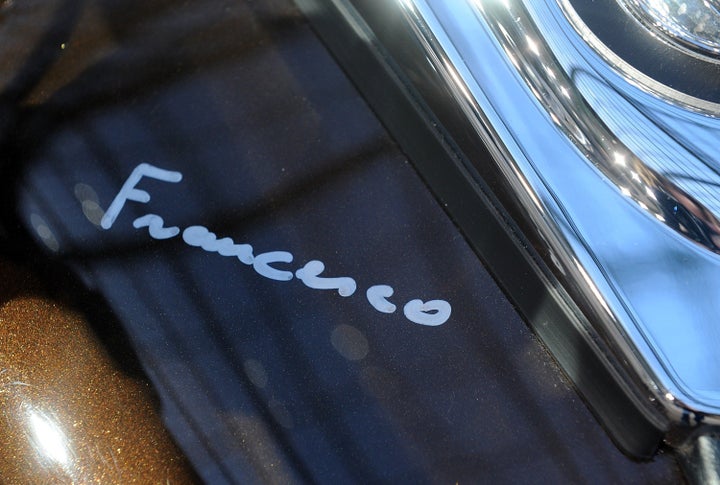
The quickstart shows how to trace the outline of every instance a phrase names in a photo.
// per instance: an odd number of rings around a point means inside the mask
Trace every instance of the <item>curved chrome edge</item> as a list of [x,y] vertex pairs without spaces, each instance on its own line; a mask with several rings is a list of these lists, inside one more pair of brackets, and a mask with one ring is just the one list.
[[698,98],[679,91],[662,83],[643,73],[624,60],[605,45],[585,23],[576,12],[569,0],[558,0],[558,4],[571,24],[586,43],[590,46],[605,60],[607,64],[612,66],[625,77],[639,87],[647,90],[670,103],[676,104],[683,108],[706,116],[715,117],[720,116],[720,104]]
[[[717,57],[720,53],[720,44],[717,40],[720,29],[720,23],[718,17],[718,8],[705,0],[686,0],[682,3],[667,0],[659,4],[655,2],[646,0],[630,0],[619,2],[621,6],[628,14],[633,16],[639,24],[667,44],[688,54],[709,62],[718,63],[720,61]],[[703,30],[709,27],[710,31],[709,35],[703,35]],[[702,15],[704,10],[708,15]],[[679,10],[686,10],[680,14]],[[690,15],[691,11],[697,15]],[[670,11],[675,8],[675,12]]]
[[[711,212],[637,158],[595,114],[583,91],[569,78],[568,69],[551,54],[530,13],[520,2],[478,2],[473,6],[419,1],[405,4],[416,22],[425,22],[438,45],[431,48],[438,68],[447,70],[446,81],[456,84],[457,101],[481,134],[491,125],[508,155],[497,160],[508,177],[516,179],[516,193],[550,246],[563,249],[555,252],[566,283],[584,288],[583,292],[606,311],[599,331],[620,351],[621,361],[643,382],[665,413],[677,422],[688,421],[688,412],[708,422],[718,423],[720,381],[710,371],[718,365],[718,355],[713,348],[717,338],[707,316],[717,314],[716,304],[701,300],[706,281],[692,285],[698,292],[686,292],[683,299],[677,294],[689,284],[672,273],[689,262],[717,271],[720,266],[716,257],[675,238],[657,222],[669,223],[668,206],[683,215],[670,225],[697,242],[700,237],[716,239],[717,220]],[[640,251],[665,251],[662,263],[630,250],[620,258],[608,246],[620,251],[640,245]],[[675,317],[671,321],[654,306],[661,301]],[[636,266],[648,275],[629,274],[622,266]],[[643,211],[633,210],[624,198],[634,199]],[[699,237],[686,230],[692,225],[706,233]],[[657,277],[669,279],[660,285],[652,280]],[[590,211],[585,205],[603,201]],[[595,69],[578,63],[574,69]],[[649,211],[658,221],[643,218]],[[485,143],[498,143],[485,135]],[[690,345],[677,346],[679,339]]]
[[481,2],[477,5],[485,21],[500,43],[503,49],[537,100],[547,112],[551,120],[591,163],[625,195],[654,217],[677,232],[716,253],[720,253],[720,222],[712,212],[690,194],[644,163],[618,138],[594,111],[574,82],[554,55],[524,8],[520,5],[514,6],[510,4],[490,9]]
[[[664,170],[648,164],[647,154],[633,144],[636,133],[623,125],[623,119],[607,119],[607,112],[623,99],[632,106],[630,119],[644,118],[656,136],[667,119],[677,119],[706,131],[717,130],[716,120],[706,117],[699,124],[696,113],[681,112],[624,79],[610,79],[614,71],[583,42],[558,51],[559,41],[537,24],[554,25],[556,38],[579,37],[552,1],[526,5],[510,0],[474,4],[425,0],[405,0],[394,3],[422,49],[424,59],[409,62],[396,81],[410,91],[422,91],[425,70],[442,79],[442,86],[423,91],[450,97],[439,101],[416,95],[415,103],[432,105],[437,122],[429,121],[448,150],[472,151],[480,140],[493,156],[492,164],[478,158],[460,169],[463,178],[475,180],[501,175],[503,180],[491,184],[499,201],[528,236],[533,247],[526,255],[560,306],[566,297],[569,316],[579,309],[593,324],[587,326],[583,318],[573,319],[581,335],[622,388],[657,429],[668,431],[667,439],[679,444],[697,424],[711,425],[720,423],[720,377],[707,370],[720,367],[720,359],[713,347],[718,338],[708,321],[720,312],[720,305],[709,299],[692,299],[710,293],[720,281],[720,258],[661,223],[644,199],[632,203],[618,183],[637,183],[630,193],[640,198],[644,186],[684,204],[694,221],[715,213],[712,209],[698,216],[688,208],[686,190]],[[546,43],[553,48],[555,65],[523,67],[512,49],[546,52]],[[660,144],[673,155],[688,152],[702,165],[703,146],[672,152],[678,136]],[[606,122],[591,135],[602,143],[598,148],[582,140],[588,123],[595,124],[599,113]],[[518,14],[488,18],[489,4],[494,8],[518,9]],[[576,76],[584,67],[570,64],[575,56],[592,68],[591,75]],[[592,91],[600,85],[600,92],[611,92],[609,106],[602,107],[603,98]],[[576,366],[563,365],[577,384]],[[358,29],[365,42],[373,42],[370,32]],[[549,82],[548,67],[561,82]],[[654,201],[655,207],[664,218],[662,202]],[[615,159],[619,148],[624,158],[625,166]],[[537,327],[554,324],[551,320],[533,324]],[[351,3],[383,9],[358,0]],[[544,70],[546,75],[538,85],[537,76]],[[529,43],[524,34],[538,35]],[[544,263],[532,263],[537,253]],[[704,223],[713,226],[715,219],[707,218]],[[425,169],[438,175],[443,169]],[[350,50],[354,46],[340,46],[339,50]],[[571,103],[557,101],[564,95]]]
[[[512,70],[511,65],[517,68],[520,63],[494,39],[492,29],[474,30],[465,39],[464,52],[458,52],[458,39],[451,39],[437,14],[443,6],[419,0],[411,2],[403,2],[406,13],[425,47],[430,61],[453,92],[455,100],[469,122],[490,151],[499,169],[511,185],[514,197],[527,212],[527,217],[550,254],[549,268],[560,273],[560,281],[576,290],[592,308],[592,314],[603,322],[602,328],[608,335],[599,335],[596,328],[582,328],[585,337],[595,345],[596,350],[617,380],[622,382],[630,396],[646,409],[649,418],[660,428],[666,427],[665,418],[670,415],[680,418],[676,390],[671,401],[665,397],[671,394],[666,387],[658,387],[652,367],[636,356],[637,350],[621,324],[622,320],[632,321],[632,317],[609,284],[588,244],[578,232],[572,213],[564,206],[537,164],[540,158],[549,166],[557,159],[571,160],[575,163],[583,163],[572,143],[563,144],[564,133],[557,131],[551,114],[538,110],[524,123],[518,113],[527,109],[523,104],[531,103],[531,109],[537,108],[534,99],[541,93],[523,85],[527,81]],[[468,5],[469,10],[454,18],[466,20],[477,18],[477,13]],[[479,41],[492,43],[494,58],[488,60],[490,51],[476,46]],[[620,358],[600,342],[604,339],[610,339],[619,351]],[[655,396],[650,398],[642,391],[638,392],[638,384],[651,388]],[[621,361],[631,364],[630,376],[617,365]],[[484,72],[472,71],[472,62],[489,67]],[[531,133],[533,146],[524,146],[520,140]],[[519,122],[530,130],[524,134],[515,133]],[[565,368],[574,381],[577,369]],[[499,106],[515,108],[515,112],[504,113]],[[585,181],[597,182],[586,173],[582,175]],[[645,345],[641,352],[650,352]],[[658,414],[655,404],[663,410]],[[511,18],[512,23],[523,17]],[[503,2],[502,6],[509,6],[511,2]],[[549,125],[545,116],[553,121]]]
[[[565,72],[585,71],[591,83],[577,75],[572,80],[583,101],[575,106],[589,107],[608,124],[597,119],[593,126],[603,132],[610,124],[610,134],[603,133],[600,138],[607,143],[611,135],[641,157],[634,157],[634,162],[653,173],[649,178],[658,185],[646,184],[636,167],[630,170],[631,177],[640,184],[644,184],[648,195],[656,188],[685,203],[685,209],[671,202],[672,214],[659,213],[638,198],[616,177],[608,176],[620,189],[624,195],[634,199],[640,207],[671,228],[698,242],[695,237],[681,227],[696,223],[682,216],[684,210],[697,214],[706,223],[716,227],[718,174],[718,160],[714,147],[707,151],[703,146],[706,142],[715,147],[720,130],[720,120],[656,97],[617,72],[592,51],[564,25],[560,30],[551,24],[563,25],[565,12],[553,1],[527,3],[530,15],[541,26],[539,35],[559,53],[557,61]],[[662,319],[658,312],[647,311],[652,302],[640,302],[625,290],[631,283],[629,278],[616,274],[605,274],[628,310],[632,319],[658,359],[660,370],[654,365],[653,372],[667,391],[661,397],[670,398],[669,407],[678,406],[677,398],[702,415],[717,415],[719,407],[717,378],[698,385],[686,376],[692,372],[709,374],[720,365],[719,353],[711,350],[717,339],[712,322],[720,309],[712,300],[714,283],[719,281],[720,262],[716,257],[704,254],[689,246],[671,243],[673,250],[658,267],[664,266],[664,270],[654,272],[674,281],[667,285],[657,285],[650,277],[643,280],[654,293],[655,300],[669,299],[684,307],[671,329],[662,329]],[[665,341],[680,337],[685,331],[694,334],[696,344],[670,350],[658,338],[660,333]],[[690,372],[673,369],[674,364],[696,352],[703,353],[702,365],[696,367]],[[603,243],[603,235],[586,238],[590,251],[595,253],[597,264],[609,273],[608,257],[597,254],[596,246]],[[698,275],[686,274],[687,282],[679,275],[673,275],[673,266],[682,263],[699,266]],[[604,153],[604,164],[609,165],[627,160],[622,155]],[[682,184],[678,177],[683,170],[687,181],[694,177],[697,184]],[[676,130],[669,129],[669,119],[677,122]],[[662,243],[653,241],[649,249],[656,249]],[[686,195],[691,189],[697,196],[696,200]],[[715,240],[714,229],[704,234]],[[716,253],[713,242],[704,246]],[[628,124],[638,124],[636,129],[629,128]],[[638,339],[630,333],[636,346]],[[586,155],[587,159],[594,162],[592,155]],[[624,320],[623,324],[626,328],[631,323]],[[708,204],[704,208],[697,199]]]
[[[537,67],[525,67],[510,48],[518,49],[518,36],[526,42],[525,49],[542,58],[541,42],[523,5],[493,2],[495,9],[504,9],[509,15],[495,11],[490,19],[486,8],[469,6],[461,14],[442,3],[404,2],[417,26],[420,33],[432,32],[432,38],[426,38],[429,59],[455,88],[456,100],[485,143],[497,146],[492,151],[506,176],[515,182],[515,193],[549,246],[556,248],[554,261],[566,283],[581,289],[588,301],[594,300],[604,321],[599,330],[620,354],[620,362],[630,369],[651,393],[647,408],[659,405],[674,422],[692,421],[688,414],[709,422],[718,422],[718,382],[711,375],[707,381],[687,382],[699,365],[711,370],[718,357],[712,348],[713,330],[704,325],[703,317],[714,312],[697,312],[675,322],[677,331],[666,328],[652,298],[678,299],[671,291],[650,296],[657,274],[673,279],[666,286],[680,288],[688,282],[673,278],[673,267],[690,259],[717,268],[717,258],[683,242],[622,200],[660,177],[634,157],[631,165],[623,147],[603,124],[593,124],[592,113],[564,83],[552,89],[546,79],[539,78]],[[614,261],[613,251],[600,251],[604,245],[618,250],[639,245],[641,250],[682,252],[683,256],[665,255],[664,268],[651,256]],[[693,336],[694,347],[691,351],[671,345],[674,339],[681,339],[690,326],[701,333]],[[580,114],[557,109],[557,90],[579,104]],[[649,276],[624,274],[623,265],[655,266]],[[672,203],[686,197],[668,182],[662,197],[678,196]],[[600,147],[581,142],[582,129],[588,130]],[[648,288],[630,295],[627,286],[637,287],[639,278]],[[692,307],[693,301],[678,301],[671,310],[677,315],[679,307]],[[635,178],[637,186],[632,190],[617,183]],[[592,211],[583,206],[598,200],[603,202]],[[710,359],[701,363],[693,356],[698,352]],[[605,179],[589,168],[599,169]],[[659,237],[662,244],[652,242]]]
[[[548,49],[527,10],[517,2],[479,4],[464,13],[451,12],[444,4],[417,2],[424,21],[437,24],[430,27],[450,60],[441,63],[457,67],[465,87],[458,87],[458,100],[468,106],[468,92],[477,104],[469,115],[478,120],[488,116],[493,127],[502,126],[508,130],[499,136],[512,157],[500,162],[510,165],[526,179],[517,189],[528,191],[532,204],[525,203],[528,210],[535,210],[538,226],[544,232],[555,233],[562,246],[570,246],[563,262],[566,268],[579,265],[576,281],[586,280],[587,289],[608,312],[605,328],[616,328],[609,335],[635,369],[670,412],[682,421],[681,402],[704,415],[718,415],[718,383],[716,378],[689,382],[691,375],[698,370],[682,359],[693,359],[688,354],[704,350],[710,361],[697,363],[712,369],[718,357],[711,348],[701,349],[716,342],[712,327],[694,325],[696,345],[683,349],[672,348],[671,341],[688,331],[691,316],[675,322],[676,329],[658,329],[660,316],[651,308],[657,301],[639,301],[628,294],[625,285],[637,284],[638,275],[628,276],[619,271],[612,254],[601,254],[597,247],[617,243],[590,226],[605,224],[607,231],[619,223],[622,227],[612,236],[624,238],[620,246],[638,245],[634,229],[644,226],[686,257],[699,258],[703,265],[718,267],[718,260],[674,239],[671,233],[659,231],[654,221],[641,221],[626,204],[608,191],[607,182],[586,172],[587,160],[616,186],[621,196],[633,199],[645,211],[666,224],[672,220],[666,202],[676,215],[684,213],[701,216],[693,218],[678,217],[672,224],[675,230],[692,225],[701,230],[705,224],[710,229],[701,236],[682,229],[683,234],[697,241],[700,237],[716,238],[717,219],[708,210],[634,156],[595,114],[583,95]],[[487,50],[462,43],[479,38],[483,28],[498,55],[491,70]],[[620,211],[612,219],[577,208],[589,200],[602,200],[603,209]],[[677,299],[674,293],[648,295],[647,291],[637,297]],[[704,303],[699,299],[683,302],[689,308]],[[516,127],[524,121],[533,126],[532,132]],[[561,171],[557,171],[558,159],[570,160]],[[669,266],[682,260],[682,256],[673,256]],[[456,75],[450,73],[448,81],[458,82]],[[637,260],[627,259],[622,264],[635,264]],[[698,312],[702,318],[715,312]],[[649,250],[659,246],[648,241]],[[675,286],[681,287],[685,282],[675,280]],[[570,173],[576,180],[568,184]],[[653,281],[643,281],[652,289]],[[664,275],[672,277],[671,267]],[[500,95],[512,98],[499,100]],[[690,369],[678,369],[685,364]],[[510,70],[501,74],[502,67]]]
[[720,434],[718,429],[713,429],[699,435],[693,440],[684,445],[678,450],[679,461],[689,482],[693,484],[707,484],[720,483]]

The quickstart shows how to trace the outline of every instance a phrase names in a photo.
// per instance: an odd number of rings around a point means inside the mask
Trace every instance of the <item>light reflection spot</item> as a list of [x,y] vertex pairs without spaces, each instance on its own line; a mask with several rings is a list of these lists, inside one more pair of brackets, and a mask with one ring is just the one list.
[[87,200],[95,202],[99,202],[99,199],[95,190],[91,186],[84,183],[76,183],[73,191],[77,200],[82,203]]
[[247,359],[243,364],[243,368],[245,373],[248,377],[252,383],[254,385],[259,388],[263,388],[267,385],[268,379],[267,373],[263,365],[259,361],[252,359]]
[[37,214],[32,213],[30,219],[30,221],[33,228],[42,241],[51,251],[56,252],[59,250],[59,244],[53,233],[43,218]]
[[537,56],[541,55],[539,54],[539,48],[536,42],[530,37],[526,35],[526,40],[528,47],[531,51],[531,52]]
[[626,167],[627,163],[625,155],[616,152],[614,155],[614,163],[623,167]]
[[369,351],[369,345],[367,340],[363,333],[354,327],[346,324],[340,324],[332,331],[331,338],[331,342],[336,351],[348,360],[355,361],[364,359],[367,355]]
[[99,227],[100,226],[100,222],[104,214],[104,210],[98,205],[98,203],[90,200],[86,200],[82,202],[82,209],[83,213],[88,220],[93,224]]
[[105,211],[99,206],[99,199],[95,190],[90,185],[83,183],[77,183],[74,187],[74,194],[77,200],[81,203],[82,211],[86,218],[93,224],[99,227],[100,223]]
[[47,458],[57,463],[62,466],[67,466],[69,461],[70,456],[67,444],[67,439],[54,421],[45,415],[35,411],[31,411],[29,417],[30,428],[34,441],[36,450],[42,457]]

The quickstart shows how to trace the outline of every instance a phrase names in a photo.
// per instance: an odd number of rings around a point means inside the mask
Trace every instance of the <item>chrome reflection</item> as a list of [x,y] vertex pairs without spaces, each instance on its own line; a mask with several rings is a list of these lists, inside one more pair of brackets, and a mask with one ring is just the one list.
[[620,4],[637,19],[646,28],[676,47],[687,49],[696,54],[706,56],[713,60],[717,60],[717,56],[720,55],[720,3],[716,0],[619,0]]
[[616,185],[619,191],[659,221],[686,237],[716,253],[720,253],[720,220],[696,198],[650,167],[636,156],[608,127],[597,115],[546,44],[540,41],[542,37],[526,10],[519,2],[499,4],[495,2],[477,1],[476,5],[502,46],[506,54],[514,60],[513,64],[538,101],[547,111],[552,121],[599,171]]
[[[712,147],[720,134],[720,119],[708,111],[694,110],[657,96],[627,78],[584,40],[556,1],[484,0],[448,3],[437,0],[405,0],[402,12],[410,32],[438,77],[412,85],[435,111],[431,120],[448,131],[462,149],[482,142],[493,159],[463,160],[462,170],[503,180],[494,194],[520,224],[544,264],[534,268],[544,278],[549,270],[549,296],[564,305],[571,298],[586,318],[576,326],[631,400],[641,406],[645,417],[658,430],[689,428],[700,424],[720,425],[720,357],[715,319],[720,312],[720,302],[712,292],[720,285],[719,230],[720,199],[715,188],[720,187],[720,164]],[[397,47],[393,52],[412,69],[417,68]]]
[[[677,106],[688,112],[703,114],[712,118],[720,117],[720,105],[716,96],[712,94],[716,89],[717,69],[720,65],[720,58],[711,58],[706,50],[703,55],[685,48],[668,35],[650,31],[650,36],[653,40],[655,51],[648,54],[657,65],[653,68],[648,65],[643,66],[633,59],[636,54],[645,50],[647,46],[634,44],[644,42],[642,33],[648,32],[648,28],[632,18],[624,4],[616,0],[609,0],[600,7],[595,7],[594,0],[557,0],[557,2],[545,2],[541,5],[548,10],[562,10],[562,26],[553,30],[564,34],[562,40],[557,35],[555,39],[572,45],[577,54],[587,45],[610,66],[633,84],[638,86],[669,104]],[[611,48],[608,44],[610,34],[616,29],[626,29],[628,37]],[[591,54],[584,59],[578,58],[578,64],[590,63],[595,66],[599,65]],[[575,39],[573,34],[568,32],[566,21],[582,40]],[[586,3],[585,13],[576,10],[576,4]],[[610,4],[613,8],[611,12],[603,12]],[[695,118],[702,126],[702,120]],[[593,23],[592,28],[586,21]]]

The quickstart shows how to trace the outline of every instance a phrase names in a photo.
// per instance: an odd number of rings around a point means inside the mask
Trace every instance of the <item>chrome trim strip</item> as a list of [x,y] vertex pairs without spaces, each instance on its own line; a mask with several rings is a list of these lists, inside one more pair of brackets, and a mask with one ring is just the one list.
[[[577,226],[578,221],[590,222],[591,231],[607,234],[616,220],[640,220],[638,210],[628,212],[623,194],[613,186],[604,182],[596,188],[593,199],[610,199],[614,203],[611,214],[590,199],[585,188],[600,181],[594,167],[584,161],[576,148],[557,127],[549,113],[543,111],[531,89],[513,68],[514,64],[488,27],[477,21],[482,19],[471,5],[455,3],[448,5],[420,1],[402,1],[407,16],[426,49],[428,59],[443,78],[469,123],[493,155],[498,168],[512,187],[510,196],[518,201],[549,255],[548,266],[590,306],[595,319],[602,320],[602,330],[615,345],[624,360],[638,352],[632,341],[636,340],[644,347],[639,351],[654,357],[637,328],[623,326],[621,322],[634,320],[605,274],[605,269],[596,263],[598,257],[591,249]],[[652,366],[637,357],[629,360],[635,380],[617,368],[617,358],[601,345],[596,350],[630,395],[646,408],[649,417],[661,429],[663,419],[650,410],[659,401],[676,402],[666,400],[667,389],[656,387]],[[572,202],[566,206],[551,184],[550,177],[567,189]],[[656,396],[651,398],[637,391],[637,382],[654,387]],[[585,338],[597,344],[597,329],[582,328]],[[577,382],[577,369],[565,367],[571,377]],[[666,410],[680,417],[677,406],[671,404]],[[451,39],[449,32],[463,34]],[[602,229],[592,223],[602,220]]]

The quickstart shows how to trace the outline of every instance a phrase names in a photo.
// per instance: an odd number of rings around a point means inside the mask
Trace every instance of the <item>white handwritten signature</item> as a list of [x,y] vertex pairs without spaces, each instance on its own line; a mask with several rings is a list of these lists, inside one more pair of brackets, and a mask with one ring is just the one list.
[[[222,256],[236,258],[242,263],[253,267],[257,273],[267,278],[278,281],[290,281],[295,277],[311,289],[336,290],[341,297],[350,297],[357,291],[357,284],[352,277],[324,277],[320,276],[325,270],[324,262],[316,260],[310,261],[294,272],[273,267],[277,263],[292,263],[294,255],[285,251],[273,251],[254,255],[251,244],[238,244],[229,237],[219,238],[204,226],[196,225],[185,228],[182,232],[182,240],[190,246],[201,248],[208,252],[217,253]],[[150,202],[150,193],[135,187],[144,176],[169,183],[179,183],[183,177],[180,172],[165,170],[143,162],[135,168],[127,179],[101,219],[101,227],[106,230],[110,229],[127,201],[146,203]],[[447,322],[451,313],[451,305],[443,300],[431,300],[426,302],[415,298],[404,305],[403,312],[406,318],[415,323],[428,326],[437,326]],[[159,240],[169,239],[179,235],[181,231],[177,226],[165,227],[163,218],[155,214],[147,214],[134,220],[133,225],[137,229],[147,227],[150,237]],[[389,301],[394,292],[393,288],[387,285],[374,285],[367,289],[366,296],[367,300],[373,308],[382,313],[394,313],[398,307]]]

